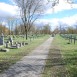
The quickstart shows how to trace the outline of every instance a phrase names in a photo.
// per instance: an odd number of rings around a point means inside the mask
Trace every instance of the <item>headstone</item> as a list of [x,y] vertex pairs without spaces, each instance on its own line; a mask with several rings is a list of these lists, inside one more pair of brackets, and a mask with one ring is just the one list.
[[9,41],[12,42],[13,42],[13,41],[12,37],[9,37]]
[[16,44],[16,48],[19,48],[19,44]]
[[4,45],[4,37],[3,32],[0,38],[0,45]]
[[22,42],[23,47],[25,44],[25,42]]
[[14,45],[12,43],[12,42],[10,42],[10,46]]
[[12,37],[9,37],[9,40],[11,44],[11,47],[13,45],[13,41]]
[[19,47],[22,47],[22,43],[18,43]]
[[8,48],[9,46],[9,44],[7,43],[5,43],[5,47]]
[[71,42],[72,44],[72,35],[70,36]]
[[76,41],[76,36],[74,36],[74,45]]
[[22,47],[22,43],[20,43],[20,47]]

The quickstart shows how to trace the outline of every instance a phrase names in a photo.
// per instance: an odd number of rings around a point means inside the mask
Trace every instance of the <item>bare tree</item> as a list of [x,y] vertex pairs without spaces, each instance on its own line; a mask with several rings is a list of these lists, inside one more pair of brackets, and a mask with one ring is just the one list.
[[20,9],[20,15],[23,22],[24,27],[25,27],[26,38],[27,40],[27,36],[29,29],[30,31],[31,25],[35,22],[36,18],[37,20],[40,16],[42,12],[43,14],[44,6],[43,2],[44,3],[43,1],[45,0],[14,0],[17,4]]
[[[56,6],[57,3],[58,5],[60,0],[48,0],[48,2],[51,2],[53,7]],[[73,4],[74,2],[74,0],[63,0],[70,4]]]
[[[47,0],[49,4],[50,3],[51,3],[51,7],[53,10],[54,12],[54,8],[58,3],[59,5],[60,0]],[[72,7],[72,3],[73,4],[77,1],[73,0],[63,0],[67,3],[71,5],[69,6]]]
[[[29,30],[30,30],[31,26],[34,22],[37,18],[38,19],[41,14],[44,10],[44,8],[45,10],[44,5],[46,6],[44,2],[47,1],[49,2],[47,3],[51,2],[52,9],[54,6],[57,6],[55,5],[59,3],[59,0],[14,0],[17,5],[20,9],[20,16],[23,22],[23,24],[25,28],[26,39],[27,39],[27,35]],[[66,0],[67,2],[71,4],[72,3],[71,0]]]

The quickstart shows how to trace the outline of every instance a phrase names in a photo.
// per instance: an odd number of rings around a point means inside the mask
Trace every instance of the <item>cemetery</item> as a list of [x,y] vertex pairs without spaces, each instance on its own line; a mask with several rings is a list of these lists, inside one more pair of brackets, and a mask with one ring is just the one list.
[[77,38],[75,34],[61,34],[61,37],[66,38],[64,39],[69,40],[68,44],[73,43],[75,44],[77,40]]
[[[11,49],[15,48],[19,48],[23,46],[28,45],[28,43],[23,41],[18,42],[20,41],[15,41],[15,39],[18,39],[16,38],[12,39],[14,38],[11,36],[4,37],[3,33],[0,37],[0,46],[2,46],[0,50],[0,51],[7,52],[8,50],[7,49],[13,48]],[[20,37],[19,36],[19,38],[20,38]],[[22,37],[21,36],[21,38],[22,38]],[[7,39],[7,40],[6,41],[6,39]],[[3,48],[3,49],[2,50],[2,48]],[[6,48],[6,49],[5,50],[5,48]]]
[[0,0],[0,77],[77,77],[77,0]]
[[24,42],[25,38],[23,39],[24,38],[20,36],[13,38],[9,38],[9,36],[5,37],[4,38],[4,44],[0,45],[1,46],[0,49],[0,72],[1,72],[6,69],[11,65],[18,61],[19,60],[24,56],[31,52],[31,50],[32,50],[40,44],[44,42],[45,40],[49,38],[49,35],[44,35],[46,36],[41,35],[40,37],[40,34],[37,38],[35,37],[34,39],[32,38],[29,39],[25,41]]

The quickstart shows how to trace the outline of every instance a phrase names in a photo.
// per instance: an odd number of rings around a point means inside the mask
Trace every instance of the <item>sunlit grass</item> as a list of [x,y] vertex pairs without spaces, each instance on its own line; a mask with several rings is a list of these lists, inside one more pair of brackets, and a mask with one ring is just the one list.
[[[58,47],[60,50],[63,58],[64,64],[65,62],[65,66],[67,73],[67,77],[77,77],[77,39],[75,45],[73,41],[71,42],[73,43],[68,44],[69,40],[64,38],[60,37],[60,35],[56,35],[56,36],[53,41],[52,45],[56,48]],[[48,67],[45,67],[44,74],[43,72],[43,77],[51,77],[52,76],[51,73],[52,69],[51,71],[52,66]],[[51,65],[52,65],[51,60],[47,60],[49,61],[46,61],[46,65],[50,64]],[[50,55],[51,51],[53,51],[51,49],[55,50],[54,49],[51,45],[51,48],[49,53]],[[51,58],[51,56],[49,55],[48,58]]]
[[57,35],[53,43],[54,45],[58,45],[59,49],[60,48],[62,56],[63,56],[64,60],[66,65],[65,65],[68,73],[68,77],[77,77],[77,67],[76,69],[77,65],[77,40],[75,44],[74,44],[73,40],[72,43],[68,44],[69,40],[63,38],[58,35]]

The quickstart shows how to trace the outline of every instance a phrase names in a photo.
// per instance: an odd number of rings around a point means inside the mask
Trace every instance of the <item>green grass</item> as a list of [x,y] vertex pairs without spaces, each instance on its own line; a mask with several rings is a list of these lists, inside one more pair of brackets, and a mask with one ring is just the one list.
[[[46,36],[42,36],[35,39],[33,41],[33,38],[31,42],[30,39],[25,42],[28,42],[29,44],[25,46],[18,49],[9,49],[9,52],[0,52],[0,72],[2,72],[6,69],[8,69],[10,65],[14,64],[24,56],[25,56],[38,46],[42,43],[47,39],[49,38],[49,35],[44,35]],[[17,40],[18,41],[20,42],[22,40],[23,42],[23,39],[19,38]],[[16,40],[15,40],[15,41],[16,41]]]
[[[65,62],[65,66],[67,73],[67,77],[77,77],[77,40],[75,44],[74,43],[68,44],[69,40],[66,39],[61,37],[58,35],[57,34],[53,41],[53,46],[58,47],[60,50],[63,58],[64,64]],[[44,73],[43,77],[51,77],[51,70],[52,66],[48,67],[45,67]],[[46,60],[46,65],[51,64],[51,62],[49,59],[47,62]],[[52,58],[51,57],[49,54],[48,58]],[[52,47],[51,47],[50,51],[51,51]],[[50,52],[48,53],[50,54],[52,52]],[[54,49],[53,48],[53,50],[54,50]]]
[[68,44],[67,45],[68,41],[69,40],[66,40],[63,38],[59,36],[56,36],[54,44],[57,44],[60,48],[62,55],[66,64],[66,68],[68,73],[68,77],[77,77],[77,40],[75,46],[74,43]]

